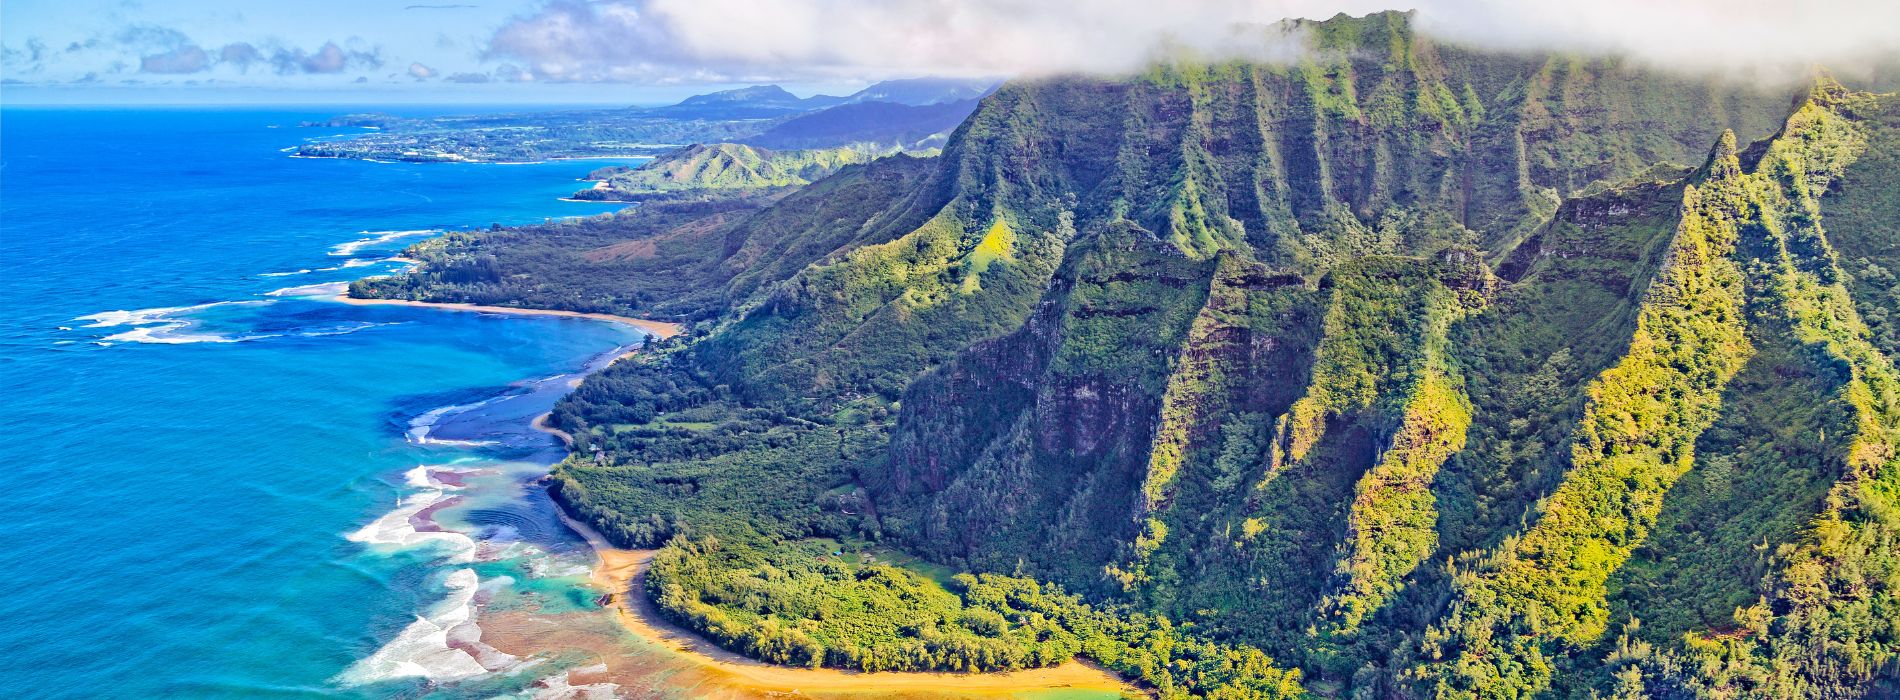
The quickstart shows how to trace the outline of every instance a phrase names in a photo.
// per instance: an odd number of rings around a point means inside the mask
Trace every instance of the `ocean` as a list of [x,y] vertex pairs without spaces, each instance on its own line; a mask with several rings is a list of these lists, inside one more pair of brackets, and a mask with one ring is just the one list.
[[528,429],[525,421],[564,391],[571,374],[641,339],[630,327],[594,321],[345,305],[324,300],[341,281],[396,269],[395,252],[438,231],[607,212],[617,206],[559,201],[598,160],[516,165],[379,163],[289,158],[282,150],[312,136],[350,131],[297,128],[296,123],[352,109],[7,109],[0,112],[0,380],[9,395],[0,409],[0,462],[8,466],[0,498],[9,536],[0,554],[7,581],[0,595],[0,697],[321,697],[507,694],[538,677],[532,672],[461,688],[428,683],[481,671],[480,646],[452,649],[472,603],[589,608],[585,544],[558,526],[544,494],[526,483],[560,453],[551,437]]
[[512,165],[379,163],[286,157],[299,140],[348,130],[297,129],[296,122],[347,109],[0,110],[0,388],[0,464],[7,465],[0,500],[9,536],[0,548],[0,698],[748,698],[803,694],[858,697],[1098,700],[1120,696],[1115,679],[1086,669],[1029,680],[792,670],[685,654],[665,632],[630,633],[590,579],[599,558],[563,521],[538,480],[565,451],[531,424],[584,374],[637,347],[646,336],[630,326],[593,320],[335,302],[347,280],[402,269],[402,248],[445,230],[602,214],[620,205],[560,201],[599,160]]

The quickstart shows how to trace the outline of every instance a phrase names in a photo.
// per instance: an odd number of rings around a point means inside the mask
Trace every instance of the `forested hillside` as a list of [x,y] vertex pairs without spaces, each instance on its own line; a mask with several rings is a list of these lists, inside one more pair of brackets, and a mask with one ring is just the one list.
[[831,174],[844,166],[868,161],[884,153],[848,148],[789,151],[777,151],[730,143],[694,145],[664,154],[640,166],[604,168],[591,172],[587,178],[596,182],[594,186],[575,193],[572,198],[593,201],[638,201],[685,194],[755,194],[774,189],[805,185]]
[[554,412],[582,454],[556,468],[557,498],[624,545],[663,548],[648,590],[668,613],[733,649],[780,662],[865,668],[1009,669],[1087,655],[1171,697],[1892,697],[1900,690],[1900,185],[1900,98],[1855,91],[1826,77],[1779,89],[1677,74],[1607,58],[1494,53],[1438,43],[1415,32],[1409,14],[1284,24],[1311,49],[1294,64],[1162,64],[1142,75],[1013,81],[983,100],[935,159],[898,156],[851,167],[785,196],[641,208],[606,220],[460,235],[420,246],[418,272],[359,284],[352,293],[612,311],[696,321],[690,335],[591,377]]

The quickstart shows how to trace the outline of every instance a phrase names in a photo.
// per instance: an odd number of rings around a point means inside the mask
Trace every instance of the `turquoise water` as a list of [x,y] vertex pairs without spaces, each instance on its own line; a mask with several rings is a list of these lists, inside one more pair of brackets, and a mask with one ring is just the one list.
[[[613,206],[558,201],[596,161],[526,165],[415,165],[287,158],[278,150],[323,132],[294,128],[296,121],[340,111],[6,110],[0,115],[0,383],[9,394],[0,408],[0,462],[7,466],[0,507],[7,520],[0,597],[0,697],[278,697],[410,694],[423,686],[414,676],[361,684],[374,670],[361,666],[454,596],[455,572],[468,567],[484,586],[504,585],[533,562],[460,564],[462,545],[382,546],[363,530],[402,505],[462,495],[466,501],[443,516],[480,533],[486,548],[519,540],[551,552],[573,547],[572,539],[546,527],[545,505],[511,492],[551,455],[551,441],[520,424],[559,393],[560,376],[637,339],[633,330],[597,322],[345,305],[321,300],[322,285],[391,269],[390,254],[428,231],[600,213]],[[574,599],[573,591],[551,589],[547,606]],[[422,465],[436,465],[447,481],[432,481]],[[454,487],[485,482],[488,496]]]

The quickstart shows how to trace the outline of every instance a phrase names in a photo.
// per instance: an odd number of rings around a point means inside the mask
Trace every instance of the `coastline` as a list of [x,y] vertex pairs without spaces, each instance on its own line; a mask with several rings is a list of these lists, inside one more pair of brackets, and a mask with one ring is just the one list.
[[604,592],[603,600],[621,627],[653,645],[670,650],[682,658],[753,689],[766,692],[911,692],[1003,696],[1030,690],[1097,690],[1107,693],[1146,695],[1127,682],[1094,664],[1075,659],[1053,667],[986,673],[912,672],[865,672],[826,668],[796,668],[759,661],[722,648],[697,633],[666,620],[657,607],[644,593],[644,576],[656,550],[618,549],[590,526],[573,518],[556,500],[557,511],[563,523],[582,536],[594,550],[599,562],[590,573],[590,582]]
[[401,306],[487,313],[580,318],[611,322],[635,327],[663,340],[677,335],[684,329],[681,324],[600,313],[481,305],[456,302],[431,302],[397,299],[369,299],[350,297],[347,293],[338,295],[331,300],[341,303],[362,306],[382,305]]
[[[474,615],[481,620],[479,642],[513,658],[529,658],[553,648],[581,649],[594,654],[602,663],[570,669],[537,682],[537,687],[604,690],[641,687],[654,679],[652,662],[627,655],[622,643],[643,643],[677,665],[704,676],[706,685],[694,686],[720,697],[762,697],[808,693],[843,695],[876,694],[1008,698],[1027,691],[1091,691],[1113,696],[1146,695],[1134,685],[1096,665],[1077,659],[1051,667],[991,673],[911,672],[865,672],[825,668],[813,669],[782,666],[752,659],[720,647],[698,633],[670,622],[644,593],[644,577],[655,550],[618,549],[593,527],[573,517],[557,499],[552,500],[558,520],[586,542],[596,561],[588,571],[588,585],[602,595],[597,599],[609,617],[596,623],[553,623],[552,618],[524,625],[517,613],[503,613],[490,624],[489,615],[480,605]],[[664,340],[683,331],[680,324],[606,314],[440,302],[353,298],[339,294],[333,300],[352,305],[390,305],[458,311],[579,318],[630,325]],[[536,414],[529,426],[571,447],[574,437],[547,424],[549,413]],[[640,351],[628,350],[574,378],[572,386],[588,375]],[[546,476],[532,483],[545,490]],[[557,630],[577,624],[565,637]],[[601,628],[612,634],[599,637]]]
[[[536,430],[556,437],[565,448],[571,448],[573,444],[573,436],[565,431],[552,427],[547,423],[552,413],[543,413],[536,416],[531,422],[530,427]],[[570,519],[563,509],[561,513],[564,520]]]
[[[333,155],[307,155],[294,152],[295,147],[289,147],[290,154],[286,157],[297,159],[350,160],[387,164],[405,163],[418,164],[459,164],[482,165],[530,165],[549,164],[567,161],[645,159],[653,159],[658,155],[615,155],[569,156],[527,161],[501,161],[466,159],[447,159],[415,160],[401,159],[389,160],[357,156]],[[684,146],[660,145],[667,149],[679,148]]]

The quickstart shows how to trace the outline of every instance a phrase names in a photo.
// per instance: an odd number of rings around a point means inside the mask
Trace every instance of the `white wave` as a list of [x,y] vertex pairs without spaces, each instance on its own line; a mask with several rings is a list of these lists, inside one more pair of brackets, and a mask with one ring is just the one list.
[[[336,327],[327,329],[304,331],[293,334],[298,337],[319,337],[341,335],[345,335],[373,328],[391,326],[404,325],[409,322],[360,322],[353,325]],[[268,337],[272,335],[259,335],[242,338],[246,340]]]
[[136,310],[116,310],[78,317],[73,320],[93,321],[83,327],[90,328],[135,327],[129,330],[107,336],[102,340],[109,341],[166,344],[219,343],[237,342],[271,336],[263,335],[234,337],[208,333],[182,332],[195,324],[192,320],[184,317],[194,312],[221,306],[241,306],[274,303],[268,300],[235,300],[179,307],[164,307]]
[[158,344],[232,343],[269,337],[273,337],[272,333],[247,336],[227,336],[203,333],[182,333],[178,330],[189,327],[190,323],[185,321],[179,321],[168,325],[143,327],[107,336],[103,340],[112,341]]
[[[285,333],[261,333],[232,336],[204,333],[186,333],[179,330],[190,326],[189,322],[181,321],[164,325],[141,327],[105,337],[103,340],[158,344],[235,343],[283,337]],[[315,330],[303,331],[287,334],[296,337],[319,337],[349,334],[378,327],[400,325],[406,322],[388,322],[382,323],[363,322],[353,325]]]
[[618,684],[607,682],[586,683],[578,685],[573,684],[572,679],[575,674],[604,674],[609,670],[605,662],[590,666],[573,668],[541,679],[534,683],[531,698],[535,700],[612,700],[618,697]]
[[348,287],[349,282],[339,281],[282,288],[265,293],[265,296],[278,297],[292,296],[297,297],[306,297],[317,296],[332,297],[344,293]]
[[445,440],[431,438],[430,434],[434,426],[449,415],[475,409],[506,398],[508,396],[497,396],[470,404],[450,405],[433,409],[411,420],[406,436],[409,442],[416,444],[475,446],[492,445],[493,441]]
[[392,262],[407,262],[397,257],[387,257],[385,258],[352,258],[337,266],[314,268],[307,268],[291,271],[259,273],[259,277],[279,277],[294,276],[320,272],[328,272]]
[[475,677],[513,664],[516,658],[480,643],[481,631],[475,621],[477,594],[483,586],[474,569],[462,568],[449,572],[443,583],[448,592],[444,600],[404,628],[393,640],[339,674],[337,680],[346,685],[361,685],[395,678],[421,677],[433,682],[455,681]]
[[273,302],[263,300],[235,300],[214,302],[190,306],[153,308],[136,310],[116,310],[76,317],[72,320],[94,321],[82,327],[94,328],[145,325],[174,322],[173,316],[221,306],[236,306],[268,304]]
[[336,245],[330,250],[329,254],[335,256],[349,256],[366,247],[390,242],[404,238],[440,233],[440,229],[422,229],[420,230],[374,231],[367,231],[361,232],[368,237]]
[[446,482],[438,478],[439,475],[449,475],[464,476],[480,474],[489,470],[481,469],[460,469],[439,465],[420,465],[404,473],[405,484],[412,488],[423,490],[460,490],[465,487]]
[[550,556],[534,556],[527,559],[526,568],[531,578],[586,577],[592,572],[592,562],[577,561],[571,558]]
[[416,530],[412,519],[425,509],[452,496],[443,490],[431,489],[400,498],[396,508],[368,525],[345,536],[348,540],[368,545],[400,549],[434,546],[447,550],[447,559],[456,563],[472,563],[477,544],[465,534],[446,530],[425,532]]

